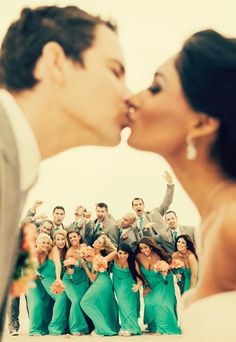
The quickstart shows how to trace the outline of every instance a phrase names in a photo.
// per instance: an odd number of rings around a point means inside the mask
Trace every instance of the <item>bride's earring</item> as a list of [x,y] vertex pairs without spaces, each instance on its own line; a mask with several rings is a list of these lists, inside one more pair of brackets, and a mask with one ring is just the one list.
[[186,159],[188,160],[192,160],[196,159],[197,154],[197,150],[195,146],[191,137],[192,136],[187,135],[186,140]]

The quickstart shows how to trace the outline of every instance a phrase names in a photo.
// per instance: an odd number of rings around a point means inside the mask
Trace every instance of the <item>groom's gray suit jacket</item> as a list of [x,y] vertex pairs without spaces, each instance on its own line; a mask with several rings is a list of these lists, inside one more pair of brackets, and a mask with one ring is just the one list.
[[1,277],[0,284],[0,341],[2,335],[7,298],[12,275],[14,268],[17,254],[19,237],[19,222],[22,210],[27,194],[20,191],[20,178],[19,163],[16,142],[9,120],[0,103],[0,273]]

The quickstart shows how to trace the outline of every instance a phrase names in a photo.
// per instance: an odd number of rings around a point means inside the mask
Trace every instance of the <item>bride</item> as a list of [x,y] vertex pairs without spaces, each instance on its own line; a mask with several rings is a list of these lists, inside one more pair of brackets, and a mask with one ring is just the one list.
[[160,153],[168,161],[186,190],[196,205],[202,217],[200,249],[200,274],[198,283],[195,289],[188,292],[185,298],[184,309],[182,320],[182,328],[187,340],[198,340],[202,337],[216,338],[214,340],[236,341],[235,319],[236,297],[236,117],[236,39],[225,37],[212,30],[204,30],[196,33],[187,40],[178,54],[171,58],[159,68],[155,74],[153,82],[149,88],[133,96],[128,100],[131,134],[128,141],[129,145],[138,149]]

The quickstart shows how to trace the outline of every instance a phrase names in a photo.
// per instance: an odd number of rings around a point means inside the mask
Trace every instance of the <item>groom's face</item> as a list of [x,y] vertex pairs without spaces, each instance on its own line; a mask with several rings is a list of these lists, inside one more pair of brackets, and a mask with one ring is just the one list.
[[72,61],[67,61],[68,65],[65,83],[60,101],[70,121],[74,122],[78,129],[78,139],[83,139],[85,144],[107,145],[111,146],[119,143],[121,130],[126,124],[126,120],[127,108],[125,102],[128,92],[124,79],[125,73],[124,62],[122,52],[115,33],[107,27],[103,25],[99,25],[95,31],[95,38],[92,46],[83,52],[83,65]]

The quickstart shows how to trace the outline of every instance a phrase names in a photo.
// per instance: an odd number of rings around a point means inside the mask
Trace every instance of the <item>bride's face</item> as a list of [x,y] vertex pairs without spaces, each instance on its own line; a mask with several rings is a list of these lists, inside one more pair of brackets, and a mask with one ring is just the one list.
[[135,95],[129,99],[131,124],[131,134],[128,140],[130,146],[140,149],[159,153],[166,157],[171,154],[181,153],[185,154],[185,139],[193,119],[196,121],[195,115],[186,100],[182,90],[178,74],[174,64],[176,59],[172,58],[163,64],[155,74],[152,85],[147,89]]

